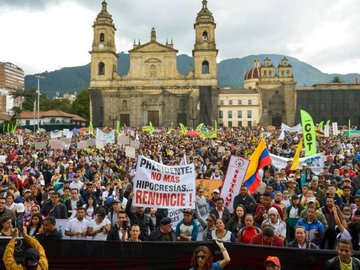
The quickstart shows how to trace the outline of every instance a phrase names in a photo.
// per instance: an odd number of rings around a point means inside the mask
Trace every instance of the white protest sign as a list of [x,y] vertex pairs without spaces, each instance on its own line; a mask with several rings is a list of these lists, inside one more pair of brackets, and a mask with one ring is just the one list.
[[53,139],[59,138],[62,137],[62,132],[60,131],[51,131],[50,134],[50,138]]
[[134,149],[139,149],[140,147],[140,142],[138,141],[131,141],[130,144],[130,146],[136,148]]
[[136,158],[136,151],[134,147],[126,146],[125,149],[125,153],[126,157],[132,158]]
[[175,229],[178,223],[183,220],[183,211],[182,213],[181,209],[169,209],[168,212],[168,217],[171,218],[171,222],[172,228],[174,228]]
[[6,161],[7,156],[5,155],[0,155],[0,161],[1,163],[5,163]]
[[332,122],[332,131],[334,136],[337,136],[338,134],[338,123],[336,122]]
[[81,149],[88,148],[88,142],[86,141],[79,141],[77,144],[77,149]]
[[133,206],[165,208],[179,209],[188,208],[195,208],[194,199],[195,201],[195,171],[194,164],[189,164],[178,166],[166,166],[143,156],[139,156],[136,169],[136,173],[133,180],[133,191],[134,193]]
[[[300,158],[300,167],[304,164],[306,164],[308,169],[309,167],[316,175],[320,174],[323,170],[326,158],[322,153],[306,157]],[[272,164],[276,167],[280,169],[286,167],[288,158],[281,157],[276,155],[270,154],[272,160]]]
[[234,197],[238,195],[240,188],[245,176],[247,169],[249,165],[249,160],[244,158],[235,156],[231,156],[227,170],[226,176],[225,178],[223,187],[221,191],[221,197],[224,198],[224,206],[228,208],[231,213],[233,212],[233,205]]
[[118,136],[118,145],[122,145],[126,146],[124,145],[128,145],[130,144],[130,140],[129,136],[123,135],[122,136]]

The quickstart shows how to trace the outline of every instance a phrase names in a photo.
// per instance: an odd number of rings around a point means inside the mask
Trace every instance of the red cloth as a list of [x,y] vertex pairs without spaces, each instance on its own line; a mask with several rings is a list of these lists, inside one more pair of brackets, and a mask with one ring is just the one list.
[[266,242],[263,238],[263,234],[262,232],[258,234],[254,236],[253,236],[250,243],[252,244],[261,245],[273,246],[284,247],[284,242],[281,238],[277,236],[273,236],[272,240],[270,242]]
[[253,236],[254,236],[258,233],[257,232],[256,230],[255,227],[247,228],[246,226],[243,230],[242,235],[241,235],[239,240],[241,240],[238,242],[245,243],[250,243]]

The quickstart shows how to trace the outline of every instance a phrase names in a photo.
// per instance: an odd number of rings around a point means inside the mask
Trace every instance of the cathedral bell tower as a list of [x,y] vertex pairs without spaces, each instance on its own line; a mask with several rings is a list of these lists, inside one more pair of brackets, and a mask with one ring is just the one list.
[[212,13],[208,10],[207,5],[207,0],[202,0],[202,8],[197,15],[196,21],[194,25],[195,33],[195,43],[194,48],[192,53],[194,60],[194,70],[196,79],[210,79],[211,81],[210,85],[217,86],[217,62],[216,62],[218,51],[216,48],[215,37],[215,32],[216,24],[213,17]]
[[102,9],[99,13],[93,25],[94,36],[92,46],[92,50],[90,51],[91,57],[91,81],[109,81],[113,79],[114,72],[117,72],[117,58],[115,42],[115,33],[116,29],[112,19],[112,15],[107,11],[107,4],[105,0],[102,3]]

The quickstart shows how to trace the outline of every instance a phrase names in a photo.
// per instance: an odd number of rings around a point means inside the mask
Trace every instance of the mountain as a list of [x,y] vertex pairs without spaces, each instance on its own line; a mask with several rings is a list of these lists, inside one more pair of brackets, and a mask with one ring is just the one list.
[[[90,64],[76,67],[68,67],[50,72],[46,72],[39,74],[46,78],[41,80],[40,91],[48,97],[54,97],[58,91],[61,96],[65,93],[72,93],[77,92],[89,86],[90,76]],[[251,55],[241,58],[237,58],[224,60],[218,63],[218,83],[220,87],[242,88],[244,75],[253,66],[253,60],[257,57],[261,62],[267,57],[271,60],[275,67],[280,63],[284,56],[282,55],[272,54],[268,55],[263,54],[259,55]],[[286,56],[293,68],[293,72],[298,86],[309,86],[318,83],[328,83],[336,76],[347,83],[355,82],[355,78],[360,74],[353,73],[344,75],[338,74],[330,74],[324,73],[312,66],[293,57]],[[181,74],[188,74],[191,65],[193,65],[193,58],[187,55],[182,54],[177,57],[177,65],[178,69]],[[118,74],[123,75],[128,73],[130,62],[129,55],[125,53],[120,53],[118,60]],[[37,80],[34,75],[27,75],[25,78],[25,89],[37,88]]]

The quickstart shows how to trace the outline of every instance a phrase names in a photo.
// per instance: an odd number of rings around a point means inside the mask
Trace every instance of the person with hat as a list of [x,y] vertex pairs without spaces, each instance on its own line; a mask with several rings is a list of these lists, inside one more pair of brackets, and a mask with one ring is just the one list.
[[197,239],[198,234],[199,230],[198,226],[194,220],[193,217],[193,211],[190,209],[185,209],[183,210],[182,210],[184,217],[182,221],[181,221],[177,224],[175,232],[177,237],[177,240],[182,241],[196,241]]
[[214,189],[212,192],[212,197],[209,201],[210,210],[215,209],[216,207],[216,202],[219,197],[220,199],[220,190],[218,189]]
[[118,219],[118,215],[121,210],[122,210],[121,203],[119,199],[115,197],[112,202],[112,207],[107,216],[110,221],[111,221],[111,225],[113,226],[117,223]]
[[281,270],[281,266],[279,258],[275,256],[268,256],[266,259],[264,265],[265,263],[266,270]]
[[268,226],[266,225],[273,227],[274,231],[274,235],[279,236],[277,237],[281,238],[284,242],[286,238],[286,223],[280,219],[279,213],[278,212],[276,208],[272,207],[267,211],[267,219],[264,220],[262,224],[262,226]]
[[177,241],[177,237],[175,231],[172,229],[171,218],[167,217],[163,217],[160,221],[160,226],[155,229],[150,235],[148,240],[151,241]]
[[49,267],[44,248],[42,246],[36,239],[32,237],[27,234],[26,227],[21,232],[26,242],[31,248],[29,248],[24,252],[23,259],[21,264],[17,264],[17,263],[14,257],[15,243],[18,236],[18,229],[12,230],[12,238],[7,245],[3,257],[3,261],[6,269],[10,269],[15,270],[20,269],[33,270],[40,269],[47,270]]

